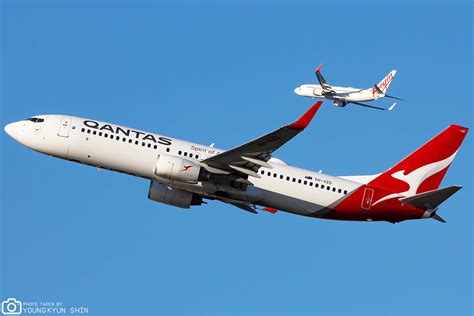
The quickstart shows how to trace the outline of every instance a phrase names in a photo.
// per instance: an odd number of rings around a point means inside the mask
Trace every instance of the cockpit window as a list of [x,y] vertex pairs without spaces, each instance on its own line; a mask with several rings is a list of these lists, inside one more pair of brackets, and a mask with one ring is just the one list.
[[31,121],[35,123],[39,123],[44,122],[44,119],[42,118],[38,118],[32,117],[34,118],[28,118],[27,120]]

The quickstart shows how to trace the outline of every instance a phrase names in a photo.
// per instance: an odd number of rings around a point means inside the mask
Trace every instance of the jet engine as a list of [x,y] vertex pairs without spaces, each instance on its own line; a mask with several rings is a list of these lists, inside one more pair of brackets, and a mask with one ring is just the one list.
[[202,205],[202,197],[191,192],[187,191],[177,188],[172,188],[167,186],[161,183],[151,180],[149,188],[148,197],[151,200],[162,203],[182,208],[189,208],[193,205]]
[[162,154],[161,153],[158,157],[155,167],[154,173],[158,178],[170,181],[192,182],[196,182],[206,178],[206,170],[202,168],[198,165],[188,160],[183,159],[179,157]]
[[344,101],[340,100],[334,100],[333,105],[336,107],[344,107],[348,104]]

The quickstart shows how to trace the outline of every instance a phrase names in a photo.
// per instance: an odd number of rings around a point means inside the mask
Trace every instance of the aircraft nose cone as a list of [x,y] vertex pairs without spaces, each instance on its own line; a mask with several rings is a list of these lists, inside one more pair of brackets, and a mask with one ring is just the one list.
[[13,134],[14,126],[13,127],[14,123],[9,123],[11,124],[7,124],[4,128],[5,132],[10,136],[13,137],[12,134]]
[[298,87],[294,89],[295,94],[300,95],[301,91],[301,89],[302,88]]
[[4,128],[5,131],[9,136],[18,141],[19,131],[18,121],[13,123],[7,124]]

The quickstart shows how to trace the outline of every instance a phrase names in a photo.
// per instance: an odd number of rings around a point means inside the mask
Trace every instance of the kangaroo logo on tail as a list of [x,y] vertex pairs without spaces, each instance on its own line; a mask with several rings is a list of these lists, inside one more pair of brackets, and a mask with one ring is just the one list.
[[411,154],[391,168],[378,176],[371,181],[369,185],[385,189],[392,193],[380,198],[372,204],[375,205],[383,201],[396,197],[409,196],[437,189],[452,162],[468,131],[468,128],[456,125],[452,125],[447,128]]
[[398,171],[391,174],[391,177],[397,179],[406,183],[410,188],[404,192],[390,194],[380,199],[372,204],[375,205],[386,200],[397,197],[407,196],[411,196],[417,194],[418,189],[426,179],[442,171],[448,167],[454,159],[455,155],[456,156],[457,150],[453,155],[443,160],[432,163],[421,167],[405,175],[405,170]]

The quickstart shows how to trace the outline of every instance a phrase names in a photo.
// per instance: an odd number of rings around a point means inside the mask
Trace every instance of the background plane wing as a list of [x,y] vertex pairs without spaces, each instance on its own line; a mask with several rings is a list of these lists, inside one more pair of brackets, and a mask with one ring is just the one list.
[[330,93],[334,94],[336,93],[329,84],[328,84],[323,76],[320,71],[322,67],[322,64],[320,64],[316,70],[315,73],[318,80],[325,94],[330,94]]
[[280,128],[274,131],[249,142],[201,161],[201,163],[210,167],[230,173],[237,173],[249,176],[260,177],[256,172],[261,166],[271,168],[271,165],[266,162],[271,158],[272,153],[294,137],[306,128],[322,104],[322,101],[317,101],[306,113],[293,123]]
[[375,109],[387,111],[389,111],[393,110],[396,104],[397,103],[392,104],[389,108],[385,108],[369,105],[363,103],[352,101],[350,102],[346,102],[349,104],[355,104],[361,106],[370,108]]

